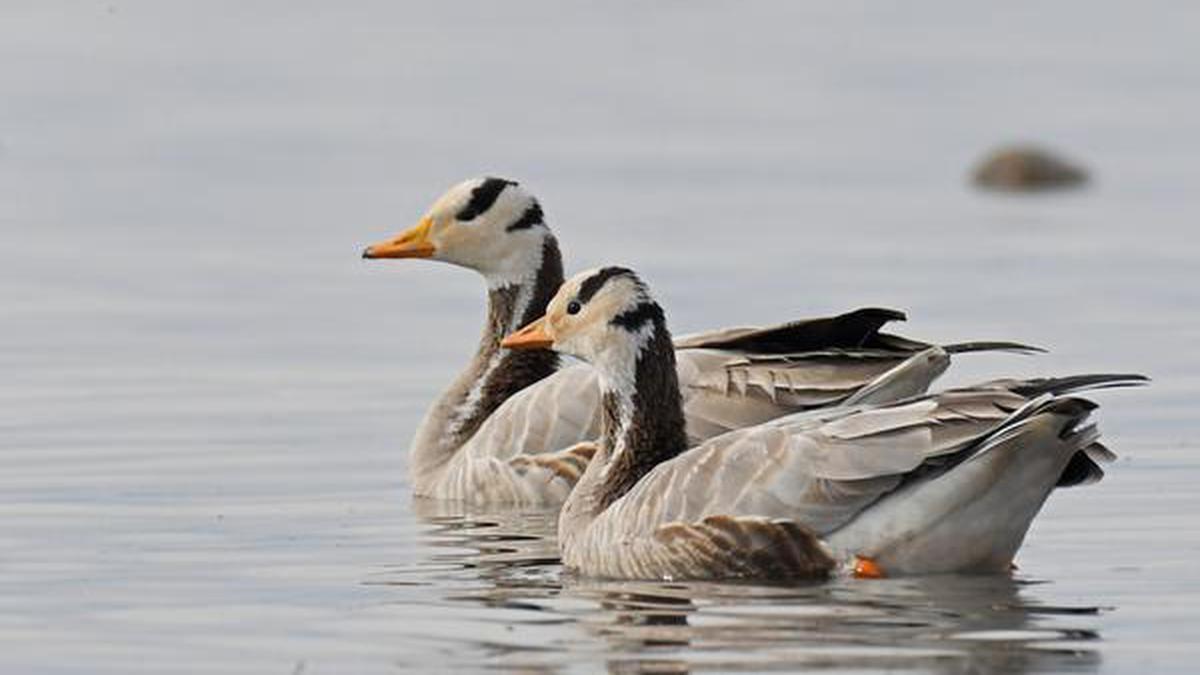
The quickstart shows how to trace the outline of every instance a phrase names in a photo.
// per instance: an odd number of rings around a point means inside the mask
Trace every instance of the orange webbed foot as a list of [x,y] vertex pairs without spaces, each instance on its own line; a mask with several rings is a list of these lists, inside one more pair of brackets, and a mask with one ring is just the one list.
[[853,568],[853,577],[861,579],[883,579],[886,575],[883,569],[872,559],[860,556],[856,556]]

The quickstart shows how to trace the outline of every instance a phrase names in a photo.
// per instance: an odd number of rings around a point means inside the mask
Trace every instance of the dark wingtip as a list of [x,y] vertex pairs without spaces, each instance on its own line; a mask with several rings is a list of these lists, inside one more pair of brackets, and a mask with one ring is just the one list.
[[779,354],[832,349],[850,349],[880,347],[883,335],[878,332],[882,326],[891,321],[906,320],[904,312],[887,308],[869,307],[857,309],[834,316],[803,319],[760,329],[746,331],[738,337],[726,340],[714,340],[703,345],[710,348],[743,350],[765,354]]
[[848,316],[852,315],[859,316],[870,316],[879,320],[883,323],[894,321],[907,321],[907,316],[905,312],[891,308],[871,307],[865,307],[853,311],[842,316]]
[[1151,380],[1147,376],[1135,373],[1105,373],[1103,374],[1090,374],[1029,380],[1014,388],[1015,392],[1024,395],[1040,395],[1044,393],[1059,395],[1067,394],[1081,391],[1147,385]]
[[1049,353],[1046,349],[1036,346],[1021,343],[1005,341],[972,341],[942,345],[942,349],[950,354],[956,354],[987,351],[1004,351],[1025,354]]

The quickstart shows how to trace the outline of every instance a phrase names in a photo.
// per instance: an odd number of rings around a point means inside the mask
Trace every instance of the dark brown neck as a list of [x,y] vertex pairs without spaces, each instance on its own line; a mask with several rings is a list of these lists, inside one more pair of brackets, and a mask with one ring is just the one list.
[[677,376],[673,343],[658,306],[650,303],[646,323],[653,326],[653,331],[638,355],[633,373],[632,391],[627,387],[606,388],[603,394],[603,427],[602,446],[610,459],[604,482],[597,495],[596,510],[601,511],[626,493],[654,467],[678,455],[687,449],[684,414]]
[[544,314],[547,304],[563,281],[562,259],[557,242],[553,235],[547,234],[543,244],[541,264],[538,270],[525,281],[489,289],[488,318],[474,362],[477,369],[475,385],[464,395],[452,425],[453,436],[458,443],[465,442],[494,411],[516,392],[556,372],[559,364],[559,354],[549,350],[509,350],[500,348],[500,341],[509,334]]

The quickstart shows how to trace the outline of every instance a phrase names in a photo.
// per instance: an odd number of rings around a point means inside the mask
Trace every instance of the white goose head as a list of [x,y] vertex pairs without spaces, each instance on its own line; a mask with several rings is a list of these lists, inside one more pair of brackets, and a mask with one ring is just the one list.
[[363,258],[425,258],[442,261],[475,270],[484,276],[493,288],[527,280],[538,272],[547,240],[552,240],[538,201],[515,181],[492,177],[469,179],[452,187],[435,202],[415,226],[388,240],[366,247]]
[[647,287],[634,272],[626,268],[613,266],[583,271],[565,282],[548,304],[546,314],[504,340],[502,346],[512,349],[548,348],[578,357],[592,363],[606,380],[618,389],[633,385],[639,360],[649,351],[670,342],[662,310],[651,296]]
[[565,283],[548,305],[546,315],[506,338],[501,345],[512,349],[550,348],[591,362],[599,375],[602,392],[602,429],[598,459],[593,460],[564,509],[564,513],[574,513],[584,501],[594,515],[628,491],[654,466],[675,456],[688,448],[673,346],[662,310],[633,271],[620,267],[607,267],[581,272]]

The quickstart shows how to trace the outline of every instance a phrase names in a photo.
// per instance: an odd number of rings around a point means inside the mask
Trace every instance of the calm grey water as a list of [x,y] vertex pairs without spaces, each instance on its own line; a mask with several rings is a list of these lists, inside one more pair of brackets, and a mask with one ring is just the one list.
[[[1182,2],[1103,8],[1091,3],[1010,3],[987,12],[954,4],[628,3],[172,3],[114,2],[5,2],[0,12],[0,670],[7,672],[366,673],[444,667],[544,672],[732,670],[1192,672],[1200,652],[1200,498],[1195,407],[1200,393],[1197,160],[1200,155],[1200,5]],[[404,477],[406,441],[426,404],[464,361],[482,323],[482,285],[468,272],[423,263],[359,261],[361,246],[410,225],[447,185],[482,172],[516,177],[541,196],[574,269],[611,261],[638,267],[657,289],[677,332],[884,304],[908,310],[907,334],[928,339],[1015,338],[1052,348],[1046,357],[983,356],[962,360],[946,381],[1096,370],[1141,370],[1156,378],[1151,388],[1102,394],[1101,424],[1120,458],[1101,485],[1054,495],[1030,535],[1013,578],[936,578],[791,586],[595,583],[562,575],[547,514],[438,511],[412,505]],[[966,169],[995,142],[1041,140],[1088,164],[1097,178],[1087,190],[1023,198],[980,194],[965,184]]]

